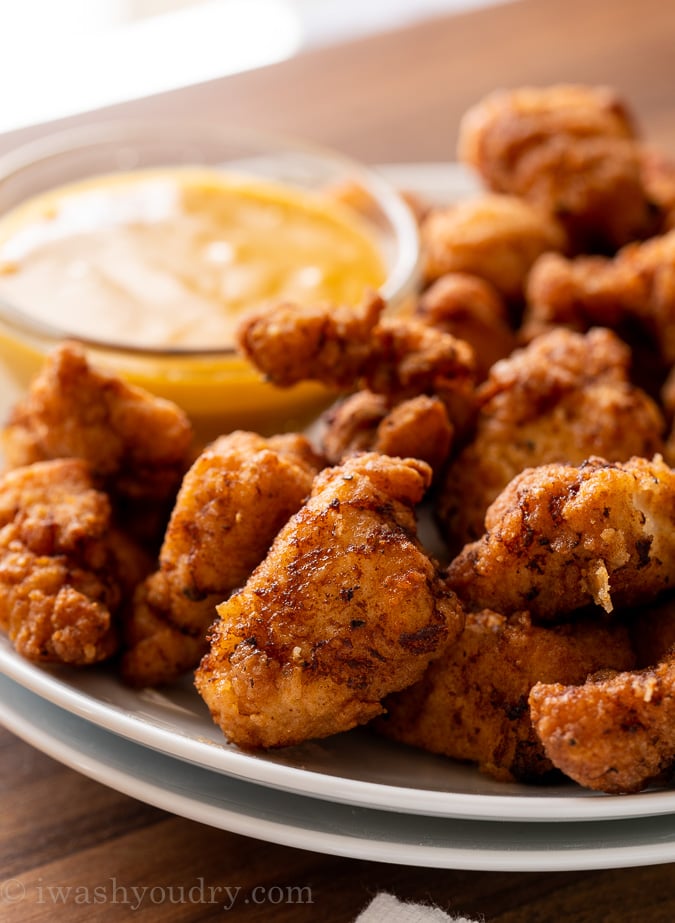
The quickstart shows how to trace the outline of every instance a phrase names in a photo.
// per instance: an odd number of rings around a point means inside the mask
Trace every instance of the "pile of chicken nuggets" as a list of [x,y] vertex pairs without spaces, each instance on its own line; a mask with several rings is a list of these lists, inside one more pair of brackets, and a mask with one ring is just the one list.
[[[314,379],[341,394],[312,439],[296,432],[269,437],[237,430],[196,449],[190,421],[179,408],[92,367],[77,343],[63,343],[12,412],[2,435],[6,470],[0,481],[0,624],[22,656],[73,665],[116,664],[124,681],[138,687],[166,684],[193,670],[198,691],[227,739],[245,749],[283,747],[369,723],[375,734],[474,764],[496,779],[546,783],[563,775],[599,792],[626,793],[669,782],[675,763],[675,311],[675,164],[641,141],[628,106],[609,88],[563,85],[493,93],[466,114],[460,127],[459,158],[482,178],[485,193],[447,207],[417,202],[424,259],[423,283],[412,310],[393,314],[374,292],[357,307],[281,303],[250,313],[239,326],[239,348],[279,388]],[[443,561],[430,556],[416,534],[420,503],[434,516],[447,550]]]

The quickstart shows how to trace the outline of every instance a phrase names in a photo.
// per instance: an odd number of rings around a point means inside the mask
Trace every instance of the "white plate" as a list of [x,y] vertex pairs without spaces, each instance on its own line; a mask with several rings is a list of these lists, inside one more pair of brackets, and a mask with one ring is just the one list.
[[500,783],[478,773],[475,767],[432,755],[379,738],[364,729],[295,747],[254,755],[243,752],[226,742],[188,679],[166,690],[133,690],[124,686],[111,669],[76,670],[35,665],[16,655],[5,637],[0,638],[0,672],[55,705],[117,735],[193,764],[270,787],[335,802],[437,817],[522,821],[588,821],[675,813],[675,791],[655,791],[627,796],[606,796],[585,791],[574,785],[539,787]]
[[0,677],[0,721],[29,743],[68,766],[116,790],[170,812],[218,828],[275,843],[340,856],[415,866],[490,871],[555,871],[631,867],[675,861],[675,816],[580,824],[526,824],[419,817],[332,804],[255,786],[161,755],[95,727],[32,694],[6,678]]
[[[587,792],[570,783],[550,788],[499,783],[479,773],[475,768],[383,740],[363,730],[267,754],[249,755],[228,744],[213,724],[204,705],[188,680],[168,690],[133,691],[124,686],[112,671],[101,668],[82,670],[36,666],[19,657],[5,638],[0,638],[0,671],[44,699],[114,734],[206,769],[278,789],[333,802],[435,817],[529,822],[592,821],[675,814],[675,790],[650,791],[630,796],[610,796]],[[440,200],[455,199],[473,190],[465,171],[453,165],[406,165],[386,168],[387,175],[403,187]]]

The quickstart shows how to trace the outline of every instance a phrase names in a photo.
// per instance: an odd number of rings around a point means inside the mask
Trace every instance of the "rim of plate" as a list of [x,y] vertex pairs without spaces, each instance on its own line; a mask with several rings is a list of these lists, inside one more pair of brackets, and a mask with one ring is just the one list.
[[[21,689],[18,696],[29,698],[18,708],[0,700],[0,719],[19,737],[61,763],[117,791],[178,815],[210,826],[273,843],[343,857],[425,867],[488,871],[552,871],[606,869],[666,863],[675,859],[675,831],[672,817],[646,818],[590,825],[528,824],[460,820],[450,824],[441,818],[422,818],[325,803],[318,809],[301,796],[260,789],[249,782],[220,778],[199,767],[188,767],[194,778],[185,777],[185,767],[176,760],[147,750],[98,728],[89,728],[83,736],[79,719]],[[26,719],[26,711],[33,715],[33,721]]]
[[[205,737],[181,733],[170,725],[171,703],[166,707],[166,718],[154,717],[139,696],[137,712],[81,690],[43,667],[26,661],[13,651],[3,637],[0,641],[0,673],[44,700],[103,729],[127,740],[193,765],[270,788],[325,801],[395,812],[444,818],[545,823],[551,821],[579,822],[647,817],[675,813],[675,790],[648,791],[633,795],[609,796],[570,786],[562,796],[532,794],[537,788],[522,786],[523,794],[477,794],[395,785],[352,778],[284,764],[239,750],[225,740],[220,744]],[[96,681],[103,686],[103,696],[108,684],[113,695],[123,687],[116,679],[97,673]],[[205,713],[205,729],[210,730],[210,720]],[[133,695],[125,686],[123,693]]]

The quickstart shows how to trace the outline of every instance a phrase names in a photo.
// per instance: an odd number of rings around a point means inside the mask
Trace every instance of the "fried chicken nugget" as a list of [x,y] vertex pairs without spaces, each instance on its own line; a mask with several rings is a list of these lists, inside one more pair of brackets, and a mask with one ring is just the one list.
[[475,352],[477,378],[480,382],[486,378],[490,368],[496,361],[509,355],[517,345],[515,335],[509,324],[505,305],[495,288],[482,278],[465,273],[450,273],[440,277],[421,295],[414,316],[433,327],[442,330],[469,344]]
[[60,458],[81,458],[88,462],[96,480],[114,493],[135,500],[163,501],[173,496],[187,467],[192,440],[192,428],[185,414],[175,405],[91,367],[82,349],[74,343],[64,343],[47,358],[44,368],[35,380],[26,396],[17,403],[3,432],[2,447],[8,467],[17,467],[36,461]]
[[266,377],[277,385],[286,387],[308,379],[317,380],[332,388],[350,390],[360,385],[378,393],[404,398],[437,391],[472,390],[475,362],[472,348],[462,341],[413,320],[380,317],[385,306],[379,295],[371,294],[359,308],[347,308],[324,304],[305,306],[289,303],[269,306],[247,314],[238,331],[238,343],[243,352]]
[[476,391],[479,410],[474,438],[450,464],[437,499],[437,518],[447,540],[454,550],[483,534],[485,511],[512,478],[526,468],[553,462],[579,463],[592,454],[618,461],[637,455],[649,457],[663,449],[662,435],[666,425],[657,406],[646,394],[628,381],[630,352],[622,342],[608,330],[594,329],[584,336],[561,329],[542,336],[493,367],[488,378]]
[[544,252],[565,250],[566,238],[562,229],[552,217],[515,196],[495,195],[485,196],[430,210],[421,227],[421,239],[424,257],[424,274],[427,282],[432,282],[449,273],[464,273],[476,276],[486,281],[508,302],[518,302],[522,300],[527,274],[538,257]]
[[413,457],[425,461],[435,473],[440,470],[448,455],[453,441],[454,428],[448,417],[446,406],[438,397],[422,395],[394,405],[384,396],[368,391],[360,391],[348,397],[330,410],[326,416],[326,428],[322,435],[322,449],[330,464],[337,465],[350,455],[368,451],[396,457]]
[[526,470],[516,477],[491,505],[486,516],[486,535],[466,547],[448,566],[448,582],[470,609],[491,608],[507,614],[527,608],[536,621],[551,621],[593,603],[606,611],[650,602],[675,582],[675,473],[658,455],[652,460],[633,458],[624,463],[612,463],[593,457],[579,466],[552,464]]
[[545,255],[533,267],[527,286],[527,305],[523,325],[523,336],[528,339],[555,325],[562,325],[578,330],[585,330],[594,325],[612,328],[630,342],[635,339],[636,332],[649,339],[653,362],[656,355],[668,369],[675,363],[675,231],[642,243],[625,246],[613,259],[598,257],[580,257],[570,260],[554,254]]
[[19,653],[31,660],[82,665],[92,664],[110,657],[118,648],[117,615],[133,583],[145,574],[145,556],[112,527],[110,505],[107,496],[96,489],[87,463],[76,458],[36,463],[9,471],[0,480],[0,628],[7,634]]
[[491,190],[521,197],[559,221],[564,227],[573,252],[607,252],[656,232],[659,217],[643,184],[641,154],[632,117],[623,101],[609,88],[572,85],[557,85],[544,88],[524,87],[516,90],[493,92],[465,114],[460,125],[459,158],[477,170]]
[[206,633],[216,616],[216,606],[234,589],[240,587],[266,554],[277,532],[301,506],[322,463],[304,436],[289,434],[266,439],[254,433],[237,431],[216,440],[196,460],[184,478],[160,551],[159,570],[148,577],[135,594],[133,609],[125,627],[126,649],[122,658],[122,675],[126,682],[136,686],[151,686],[169,683],[196,665],[207,649]]
[[387,714],[375,722],[376,730],[390,738],[457,759],[477,762],[482,771],[501,781],[535,782],[544,780],[554,769],[534,730],[529,716],[528,695],[536,682],[582,683],[589,674],[603,668],[630,669],[635,665],[627,628],[617,623],[606,624],[587,618],[568,624],[546,628],[533,626],[527,612],[509,618],[488,610],[467,614],[465,629],[457,642],[429,666],[422,681],[385,699]]
[[604,672],[590,678],[582,685],[537,683],[531,691],[529,701],[533,723],[550,760],[568,776],[587,788],[615,794],[637,792],[675,767],[675,649],[656,666],[639,671]]
[[419,502],[430,482],[430,469],[421,461],[366,454],[349,459],[341,466],[325,470],[316,479],[310,500],[279,533],[268,555],[242,590],[218,607],[220,619],[212,631],[211,648],[196,673],[196,685],[217,723],[230,740],[246,748],[278,747],[347,730],[381,713],[383,696],[419,680],[429,662],[455,638],[463,626],[463,610],[417,542],[413,505]]

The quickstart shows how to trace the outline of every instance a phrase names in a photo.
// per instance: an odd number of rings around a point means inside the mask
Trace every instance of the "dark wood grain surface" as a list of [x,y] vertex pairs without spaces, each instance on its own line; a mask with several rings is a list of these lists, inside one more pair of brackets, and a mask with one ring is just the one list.
[[[634,869],[554,873],[492,873],[418,869],[327,856],[263,843],[181,819],[119,794],[56,763],[4,730],[0,730],[0,884],[9,883],[0,897],[0,921],[112,921],[132,919],[138,911],[113,897],[135,886],[147,889],[140,910],[144,920],[180,921],[221,919],[349,921],[382,888],[410,900],[421,900],[492,923],[575,921],[638,923],[675,920],[675,865],[658,865]],[[459,115],[483,94],[496,87],[568,81],[607,83],[619,88],[638,113],[645,136],[675,154],[675,3],[656,0],[524,0],[306,54],[286,63],[67,121],[60,125],[123,114],[191,115],[305,136],[371,162],[453,160]],[[196,899],[173,903],[171,888],[240,888],[231,910]],[[257,886],[311,888],[311,903],[256,903],[246,897]],[[0,137],[0,150],[45,131],[44,127]],[[101,896],[101,903],[77,903],[77,893]],[[70,897],[61,903],[54,889],[71,886]]]

